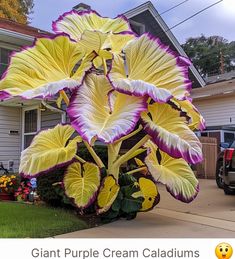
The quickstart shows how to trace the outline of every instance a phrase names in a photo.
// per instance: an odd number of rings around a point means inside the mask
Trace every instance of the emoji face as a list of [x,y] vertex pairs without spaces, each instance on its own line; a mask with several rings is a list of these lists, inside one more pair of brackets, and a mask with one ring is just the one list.
[[230,245],[227,243],[221,243],[218,245],[217,246],[215,250],[216,255],[218,258],[219,259],[230,259],[233,253],[233,249],[232,249],[231,245]]

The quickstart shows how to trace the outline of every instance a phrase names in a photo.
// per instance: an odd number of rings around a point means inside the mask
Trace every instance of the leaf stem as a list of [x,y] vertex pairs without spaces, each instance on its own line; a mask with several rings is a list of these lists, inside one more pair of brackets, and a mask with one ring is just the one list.
[[145,170],[147,170],[147,167],[145,166],[143,167],[142,167],[132,170],[126,173],[129,175],[137,172],[139,172]]
[[138,128],[139,129],[137,129],[129,134],[123,137],[116,141],[117,142],[126,140],[130,138],[140,132],[143,128],[140,124]]
[[151,137],[148,135],[145,136],[134,146],[126,153],[119,158],[115,163],[115,165],[119,166],[129,160],[128,156],[129,157],[133,153],[147,142]]
[[80,162],[83,164],[84,163],[86,163],[86,161],[80,157],[76,155],[75,158]]
[[87,141],[84,141],[84,143],[86,147],[95,161],[97,165],[101,168],[105,167],[105,166],[100,158],[96,153],[94,150]]
[[62,91],[61,89],[60,94],[62,97],[67,106],[69,105],[70,101],[67,95],[63,89]]

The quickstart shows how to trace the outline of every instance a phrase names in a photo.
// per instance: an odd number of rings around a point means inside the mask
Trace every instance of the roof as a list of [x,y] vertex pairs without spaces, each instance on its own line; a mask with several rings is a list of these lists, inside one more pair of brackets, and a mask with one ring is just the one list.
[[193,89],[191,95],[191,96],[194,100],[217,97],[222,97],[222,96],[235,94],[235,79],[230,79],[230,80],[218,82],[213,84],[210,84],[202,88]]
[[[165,35],[172,44],[172,45],[181,56],[188,57],[179,42],[171,31],[158,12],[150,0],[147,2],[135,8],[130,10],[123,14],[129,19],[130,19],[139,15],[147,11],[151,12],[150,13],[153,17],[156,22],[164,33]],[[190,68],[191,72],[198,82],[199,86],[204,87],[206,84],[204,80],[197,70],[194,65],[191,65]]]
[[235,79],[235,70],[233,71],[222,74],[211,76],[206,78],[206,82],[207,84],[211,84],[219,82],[226,81],[233,79]]
[[0,18],[0,29],[4,29],[4,30],[16,32],[22,34],[29,36],[35,37],[39,37],[45,35],[52,35],[51,33],[28,25],[22,24],[12,21],[2,18]]

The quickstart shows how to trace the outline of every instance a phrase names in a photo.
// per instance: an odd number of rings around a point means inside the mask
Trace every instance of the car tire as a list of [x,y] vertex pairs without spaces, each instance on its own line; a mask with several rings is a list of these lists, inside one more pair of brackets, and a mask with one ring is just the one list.
[[224,182],[222,177],[223,167],[223,160],[219,160],[217,164],[216,171],[216,183],[218,187],[219,188],[223,189],[224,187]]
[[235,195],[235,190],[230,188],[228,185],[224,184],[224,193],[227,195]]

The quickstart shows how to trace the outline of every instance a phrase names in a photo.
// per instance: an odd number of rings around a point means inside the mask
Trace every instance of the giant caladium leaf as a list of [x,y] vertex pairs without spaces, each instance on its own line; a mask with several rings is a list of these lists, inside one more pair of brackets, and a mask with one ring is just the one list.
[[88,11],[78,12],[74,10],[59,17],[58,21],[53,22],[53,28],[54,32],[59,33],[65,33],[69,35],[73,39],[77,41],[81,39],[81,35],[83,34],[85,30],[95,31],[99,31],[104,33],[108,33],[110,32],[114,33],[118,33],[126,31],[131,31],[129,23],[125,17],[121,16],[114,19],[108,18],[104,18],[94,11]]
[[78,162],[74,162],[74,163],[70,165],[67,169],[63,182],[65,190],[67,196],[73,199],[74,203],[80,208],[85,208],[92,204],[95,200],[98,189],[100,185],[100,172],[98,167],[94,164],[88,162],[82,165]]
[[112,205],[116,198],[120,189],[120,187],[117,182],[115,178],[111,175],[110,175],[105,178],[104,179],[100,190],[97,199],[98,211],[98,214],[101,214],[108,211]]
[[149,171],[155,180],[156,181],[164,184],[169,192],[177,199],[187,203],[190,202],[197,196],[199,189],[198,181],[195,176],[193,172],[187,163],[182,159],[175,159],[163,152],[159,151],[158,147],[151,141],[148,141],[145,146],[149,149],[149,151],[145,161]]
[[113,85],[114,89],[121,92],[138,96],[142,96],[147,95],[156,101],[161,102],[166,102],[173,97],[180,99],[184,99],[189,95],[189,91],[191,88],[191,83],[188,77],[188,68],[191,63],[187,58],[178,56],[167,47],[161,44],[159,40],[151,37],[147,34],[145,34],[140,37],[128,43],[124,50],[126,61],[119,56],[115,57],[112,68],[109,74],[109,77]]
[[27,177],[34,177],[39,174],[52,171],[53,169],[61,167],[70,164],[75,158],[77,150],[77,143],[82,141],[80,137],[77,137],[70,141],[69,140],[75,131],[70,125],[62,125],[58,124],[55,128],[42,131],[37,135],[34,138],[30,146],[22,152],[21,156],[20,167],[19,169],[20,173]]
[[15,53],[11,58],[10,64],[0,84],[0,99],[11,96],[20,96],[27,99],[31,99],[37,97],[46,98],[54,95],[61,90],[65,88],[69,88],[72,89],[81,84],[86,72],[93,65],[88,60],[84,60],[80,68],[73,74],[73,69],[78,62],[82,60],[84,53],[82,49],[76,43],[71,41],[68,36],[60,35],[53,38],[40,38],[35,42],[34,46],[28,48],[20,52]]
[[145,131],[151,136],[153,140],[161,150],[167,153],[171,156],[175,158],[184,158],[187,162],[195,164],[202,161],[202,147],[200,142],[196,135],[190,130],[187,124],[187,118],[181,115],[181,111],[173,108],[168,104],[154,103],[156,104],[149,105],[148,108],[150,115],[146,112],[142,112],[141,116]]
[[83,83],[74,94],[69,107],[68,108],[68,113],[73,126],[80,134],[80,135],[90,143],[92,143],[93,138],[97,138],[106,143],[111,143],[133,130],[140,117],[140,113],[146,109],[146,98],[131,96],[119,93],[115,91],[109,92],[113,89],[105,76],[101,75],[89,74]]
[[204,119],[200,113],[190,100],[186,100],[180,101],[176,100],[172,100],[172,102],[178,106],[182,111],[186,113],[186,115],[190,118],[189,127],[190,129],[195,130],[199,130],[201,131],[205,129],[206,128]]

